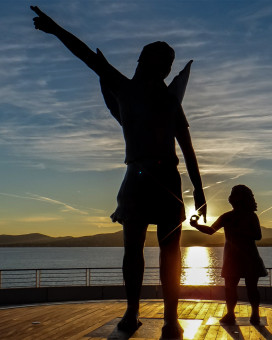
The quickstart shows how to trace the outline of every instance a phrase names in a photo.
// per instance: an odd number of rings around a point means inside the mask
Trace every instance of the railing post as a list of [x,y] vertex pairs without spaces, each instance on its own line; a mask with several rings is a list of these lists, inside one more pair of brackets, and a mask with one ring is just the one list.
[[88,268],[86,268],[86,286],[90,286],[90,269]]
[[2,271],[0,269],[0,290],[2,287]]
[[40,269],[36,269],[36,288],[40,288]]

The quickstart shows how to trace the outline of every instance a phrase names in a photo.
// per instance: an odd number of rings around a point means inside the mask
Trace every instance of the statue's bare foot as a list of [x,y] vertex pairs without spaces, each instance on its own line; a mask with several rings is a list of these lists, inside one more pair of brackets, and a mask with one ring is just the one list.
[[178,340],[182,340],[183,338],[183,332],[184,332],[178,321],[179,320],[175,320],[167,321],[165,319],[164,325],[162,328],[162,334],[160,340],[173,339]]
[[118,330],[131,333],[131,332],[135,332],[142,324],[138,317],[138,311],[136,314],[135,311],[131,311],[128,309],[121,320],[120,321],[117,326]]

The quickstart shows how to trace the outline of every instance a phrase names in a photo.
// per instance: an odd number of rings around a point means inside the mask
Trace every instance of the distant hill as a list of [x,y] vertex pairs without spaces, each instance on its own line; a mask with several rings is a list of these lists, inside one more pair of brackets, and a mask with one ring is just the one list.
[[[91,236],[75,237],[68,236],[64,237],[52,237],[37,233],[18,235],[0,235],[0,247],[123,247],[123,242],[122,231],[105,234],[99,234]],[[219,232],[212,235],[208,235],[192,230],[182,230],[181,246],[185,247],[194,246],[205,246],[209,247],[224,246],[224,234]],[[257,242],[258,246],[272,246],[272,229],[262,227],[263,240]],[[145,245],[149,247],[157,247],[158,245],[156,231],[147,231],[147,239]]]

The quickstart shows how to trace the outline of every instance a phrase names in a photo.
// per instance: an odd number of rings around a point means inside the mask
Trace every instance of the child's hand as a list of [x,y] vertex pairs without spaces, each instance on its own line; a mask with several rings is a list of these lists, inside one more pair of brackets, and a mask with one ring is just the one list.
[[198,215],[193,215],[190,219],[190,225],[194,227],[196,227],[198,225],[198,221],[199,217]]

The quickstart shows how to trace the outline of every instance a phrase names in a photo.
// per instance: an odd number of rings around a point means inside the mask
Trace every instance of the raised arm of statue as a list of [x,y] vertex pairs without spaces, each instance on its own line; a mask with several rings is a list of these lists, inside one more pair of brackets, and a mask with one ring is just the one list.
[[107,65],[111,66],[106,59],[93,51],[84,43],[79,39],[69,32],[64,29],[43,12],[36,6],[29,7],[39,16],[33,18],[34,24],[36,29],[40,30],[46,33],[55,35],[71,52],[85,63],[94,71],[99,75],[103,74],[105,68],[107,68]]
[[49,34],[55,35],[74,55],[80,59],[90,68],[100,76],[101,90],[107,106],[117,120],[121,125],[121,121],[119,111],[119,107],[113,94],[112,90],[118,91],[119,86],[126,78],[110,64],[98,48],[95,54],[88,46],[75,36],[64,29],[43,12],[36,6],[31,6],[31,8],[38,16],[33,19],[35,28]]

